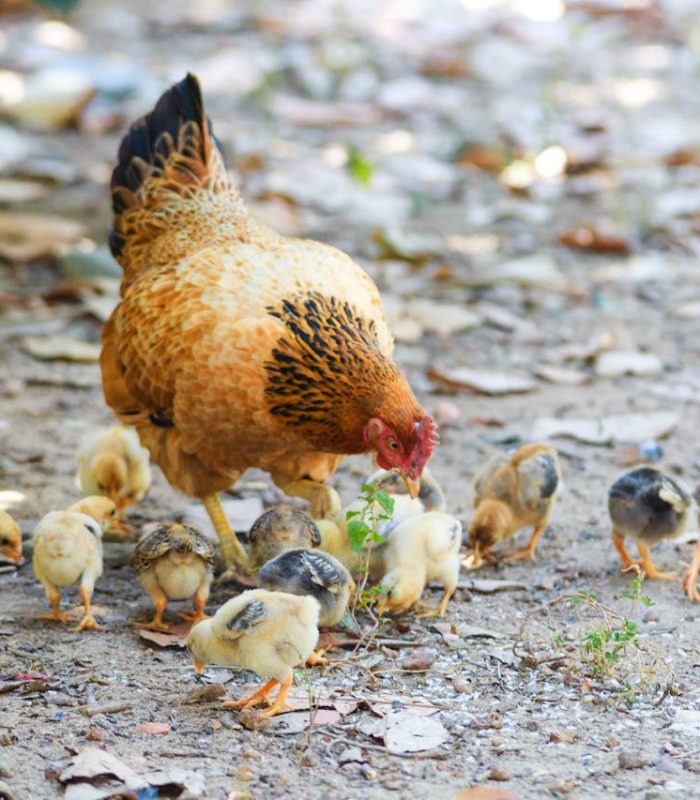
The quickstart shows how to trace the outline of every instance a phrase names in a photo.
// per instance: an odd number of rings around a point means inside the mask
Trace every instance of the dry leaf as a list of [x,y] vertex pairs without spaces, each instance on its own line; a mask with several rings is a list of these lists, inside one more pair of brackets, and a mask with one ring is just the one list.
[[5,204],[9,204],[35,201],[44,197],[48,192],[48,188],[44,185],[40,183],[32,181],[25,181],[13,179],[0,179],[0,203]]
[[149,735],[166,735],[170,733],[170,728],[168,724],[156,722],[150,722],[137,725],[134,729],[134,733],[143,733]]
[[372,712],[379,716],[385,716],[393,711],[402,710],[407,710],[415,716],[430,716],[441,710],[427,699],[421,696],[392,694],[388,693],[363,698],[366,703]]
[[471,147],[462,151],[457,158],[457,163],[462,166],[471,166],[483,171],[497,173],[501,172],[508,164],[512,159],[510,155],[503,150],[493,146],[485,145]]
[[635,351],[610,350],[599,355],[596,360],[595,371],[599,377],[612,378],[626,375],[645,376],[653,376],[659,374],[663,371],[663,365],[660,359],[654,354]]
[[559,243],[570,248],[584,251],[600,253],[625,254],[630,253],[630,244],[623,238],[602,233],[593,226],[580,226],[562,234],[558,238]]
[[146,786],[146,782],[139,778],[136,772],[118,758],[107,752],[97,748],[86,748],[80,752],[72,759],[69,765],[60,775],[59,779],[63,784],[72,781],[88,781],[103,776],[113,776],[131,788],[140,788]]
[[163,648],[172,647],[185,648],[191,625],[186,622],[172,624],[169,632],[163,632],[139,628],[138,633],[140,637]]
[[196,688],[187,694],[182,704],[197,704],[207,702],[213,702],[225,695],[226,691],[222,683],[215,683],[205,686]]
[[439,368],[429,369],[428,376],[433,380],[439,382],[450,388],[463,388],[487,395],[497,395],[527,393],[537,390],[538,386],[535,382],[528,378],[488,369],[457,368],[450,370],[443,370]]
[[405,307],[403,313],[418,323],[425,331],[433,331],[443,336],[473,328],[481,324],[483,320],[481,316],[461,305],[455,304],[443,303],[425,299],[411,300]]
[[429,670],[434,662],[436,656],[426,651],[416,651],[404,659],[401,664],[401,669],[406,672],[420,672]]
[[685,734],[700,736],[700,710],[692,710],[680,709],[676,711],[673,723],[671,727],[672,730],[681,732]]
[[33,337],[27,337],[22,340],[22,349],[35,358],[46,361],[60,360],[81,363],[98,363],[101,349],[100,344],[83,341],[62,336],[56,336],[51,338]]
[[0,257],[12,262],[23,262],[57,255],[66,250],[68,246],[86,234],[86,230],[82,223],[56,216],[27,214],[17,214],[6,212],[0,214]]
[[506,634],[482,627],[470,625],[463,625],[458,628],[460,636],[464,638],[478,638],[482,637],[489,638],[506,638]]
[[491,594],[503,591],[513,591],[524,590],[528,588],[525,584],[508,580],[484,579],[475,579],[467,582],[463,587],[475,592],[485,594]]
[[452,800],[519,800],[518,797],[503,789],[496,787],[485,785],[478,785],[469,789],[463,790],[453,796]]
[[678,424],[679,416],[677,412],[662,411],[656,412],[614,415],[597,419],[584,419],[580,418],[560,419],[545,417],[537,419],[531,432],[532,440],[545,440],[559,436],[571,438],[588,444],[608,446],[617,443],[631,443],[662,438],[670,434]]
[[533,367],[533,373],[538,377],[550,383],[562,385],[578,386],[591,382],[591,376],[587,373],[581,370],[553,365],[547,364],[538,364]]
[[417,715],[412,711],[402,710],[397,712],[391,712],[387,715],[384,736],[384,742],[389,753],[403,753],[418,752],[435,749],[449,740],[449,734],[437,717],[421,715]]

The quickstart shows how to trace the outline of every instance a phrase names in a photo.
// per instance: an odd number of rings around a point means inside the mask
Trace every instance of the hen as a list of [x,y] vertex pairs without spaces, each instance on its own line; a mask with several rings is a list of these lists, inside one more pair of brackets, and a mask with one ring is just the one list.
[[162,96],[151,113],[136,122],[122,142],[111,183],[114,215],[110,246],[124,270],[120,302],[104,328],[101,364],[105,400],[120,420],[137,428],[141,441],[174,487],[202,500],[217,531],[226,563],[246,564],[246,555],[226,519],[217,493],[230,487],[248,467],[262,467],[287,494],[309,499],[313,516],[324,516],[331,497],[323,484],[346,454],[376,451],[379,467],[398,469],[416,493],[421,474],[436,445],[436,426],[416,400],[406,380],[391,359],[393,345],[377,289],[367,274],[349,258],[326,244],[283,237],[248,216],[241,197],[228,177],[222,153],[206,116],[197,79],[189,75]]

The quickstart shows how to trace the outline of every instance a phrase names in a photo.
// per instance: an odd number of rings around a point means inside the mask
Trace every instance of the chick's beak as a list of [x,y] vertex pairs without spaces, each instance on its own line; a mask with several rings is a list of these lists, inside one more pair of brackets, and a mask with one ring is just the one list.
[[200,675],[202,673],[205,667],[205,663],[198,661],[195,660],[194,664],[196,672]]
[[418,478],[412,477],[402,472],[402,476],[404,480],[411,498],[414,499],[419,495],[420,489],[420,479]]

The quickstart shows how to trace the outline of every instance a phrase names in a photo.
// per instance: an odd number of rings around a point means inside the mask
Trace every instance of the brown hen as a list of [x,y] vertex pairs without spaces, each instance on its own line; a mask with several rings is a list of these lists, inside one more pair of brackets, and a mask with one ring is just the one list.
[[325,482],[345,454],[376,451],[379,466],[398,469],[414,490],[436,443],[435,425],[416,400],[404,377],[391,360],[392,342],[377,289],[366,273],[344,254],[325,244],[283,237],[248,217],[241,196],[229,180],[223,157],[204,111],[198,81],[190,75],[163,95],[152,112],[135,123],[123,141],[112,180],[114,219],[110,247],[124,270],[120,302],[104,329],[101,363],[105,398],[120,421],[135,426],[142,441],[174,487],[203,501],[219,535],[226,563],[246,563],[245,553],[227,522],[217,493],[231,486],[248,467],[263,467],[286,493],[309,499],[314,517],[334,510]]

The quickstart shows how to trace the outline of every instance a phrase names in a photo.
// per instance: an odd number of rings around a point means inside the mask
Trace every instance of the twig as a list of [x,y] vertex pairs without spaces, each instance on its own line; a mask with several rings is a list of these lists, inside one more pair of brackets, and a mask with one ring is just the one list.
[[115,703],[96,706],[84,706],[79,709],[81,714],[88,717],[92,717],[99,714],[110,714],[130,710],[132,709],[132,704],[122,702],[124,703]]
[[340,742],[351,746],[378,752],[390,757],[394,756],[402,758],[423,759],[448,760],[449,754],[442,751],[436,750],[420,752],[394,753],[388,751],[385,747],[356,741],[343,737],[335,737],[332,743]]

